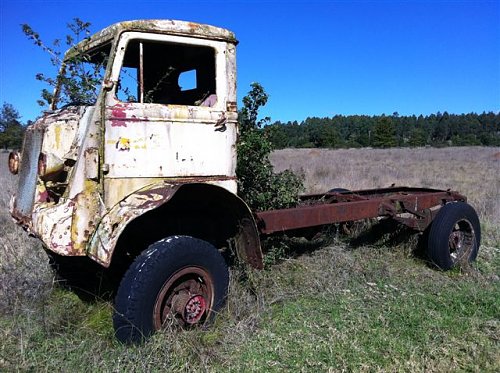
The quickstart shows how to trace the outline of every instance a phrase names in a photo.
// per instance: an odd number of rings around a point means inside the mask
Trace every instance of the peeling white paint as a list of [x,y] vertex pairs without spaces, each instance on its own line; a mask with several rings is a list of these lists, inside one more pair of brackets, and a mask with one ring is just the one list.
[[[69,107],[47,113],[32,126],[43,132],[38,175],[33,174],[32,184],[36,187],[33,208],[30,215],[16,215],[15,197],[11,209],[18,221],[40,238],[47,248],[62,255],[88,255],[105,266],[109,265],[114,248],[121,234],[129,222],[142,214],[167,202],[183,183],[207,183],[216,185],[236,194],[236,146],[237,137],[235,36],[231,31],[215,27],[179,21],[155,20],[123,22],[109,27],[82,42],[65,55],[69,57],[77,51],[87,51],[110,44],[110,55],[102,90],[95,105],[91,107]],[[167,43],[213,50],[214,82],[216,99],[212,106],[176,105],[120,102],[115,95],[127,42],[138,39],[158,43]]]

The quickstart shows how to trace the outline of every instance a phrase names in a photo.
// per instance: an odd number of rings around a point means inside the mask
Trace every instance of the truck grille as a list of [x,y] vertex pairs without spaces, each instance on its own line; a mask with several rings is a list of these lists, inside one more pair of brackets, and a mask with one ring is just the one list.
[[26,131],[23,146],[17,193],[15,201],[14,209],[18,215],[25,217],[30,217],[34,205],[35,193],[37,178],[38,160],[41,149],[43,137],[43,129],[29,128]]

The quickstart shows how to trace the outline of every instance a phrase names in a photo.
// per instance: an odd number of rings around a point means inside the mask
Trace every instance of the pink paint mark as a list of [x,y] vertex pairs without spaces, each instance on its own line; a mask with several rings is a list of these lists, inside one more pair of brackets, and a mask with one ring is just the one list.
[[120,120],[113,120],[112,118],[111,122],[111,126],[114,127],[127,127],[126,123],[124,122],[126,121]]
[[126,120],[127,116],[126,112],[125,111],[125,107],[119,106],[117,106],[113,108],[111,117],[111,126],[114,127],[127,127],[125,120]]
[[40,203],[46,202],[50,202],[49,196],[47,191],[43,191],[39,193],[38,198],[38,202],[42,202]]

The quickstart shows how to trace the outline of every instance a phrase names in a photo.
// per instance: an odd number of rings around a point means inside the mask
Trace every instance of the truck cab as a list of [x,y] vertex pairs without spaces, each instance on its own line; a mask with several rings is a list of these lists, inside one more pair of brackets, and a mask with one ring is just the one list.
[[[236,38],[232,32],[218,27],[181,21],[161,20],[144,20],[117,23],[84,40],[67,51],[50,110],[27,129],[22,152],[11,154],[11,171],[20,175],[18,189],[11,201],[11,213],[20,224],[40,239],[47,250],[61,256],[87,256],[107,268],[116,250],[133,257],[157,239],[174,234],[185,234],[209,241],[218,248],[230,246],[255,267],[261,266],[261,255],[257,230],[250,210],[237,195],[236,166],[237,117],[236,94]],[[75,68],[87,69],[89,78],[100,79],[100,89],[92,96],[90,86],[86,102],[66,102],[61,98],[67,89],[65,76]],[[79,89],[86,89],[83,80]]]

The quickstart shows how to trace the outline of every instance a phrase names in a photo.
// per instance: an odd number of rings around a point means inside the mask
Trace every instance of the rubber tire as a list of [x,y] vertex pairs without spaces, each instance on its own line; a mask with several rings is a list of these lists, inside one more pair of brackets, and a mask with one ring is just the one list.
[[343,188],[333,188],[328,191],[328,193],[335,193],[350,192],[350,190]]
[[119,287],[115,300],[115,308],[113,318],[116,339],[124,343],[140,343],[144,341],[154,333],[153,312],[155,301],[162,287],[175,273],[184,268],[194,266],[202,268],[208,272],[214,286],[213,305],[205,322],[212,321],[216,313],[224,304],[227,296],[229,281],[229,274],[227,266],[222,256],[214,246],[205,241],[187,236],[171,236],[156,242],[138,256],[125,274]]
[[441,208],[431,225],[428,238],[427,254],[432,263],[442,270],[448,270],[459,264],[459,261],[454,261],[450,253],[449,240],[451,234],[457,222],[463,220],[467,220],[471,225],[474,232],[474,244],[466,261],[469,263],[476,259],[481,239],[481,233],[479,220],[476,212],[470,205],[464,202],[453,202],[445,205]]

